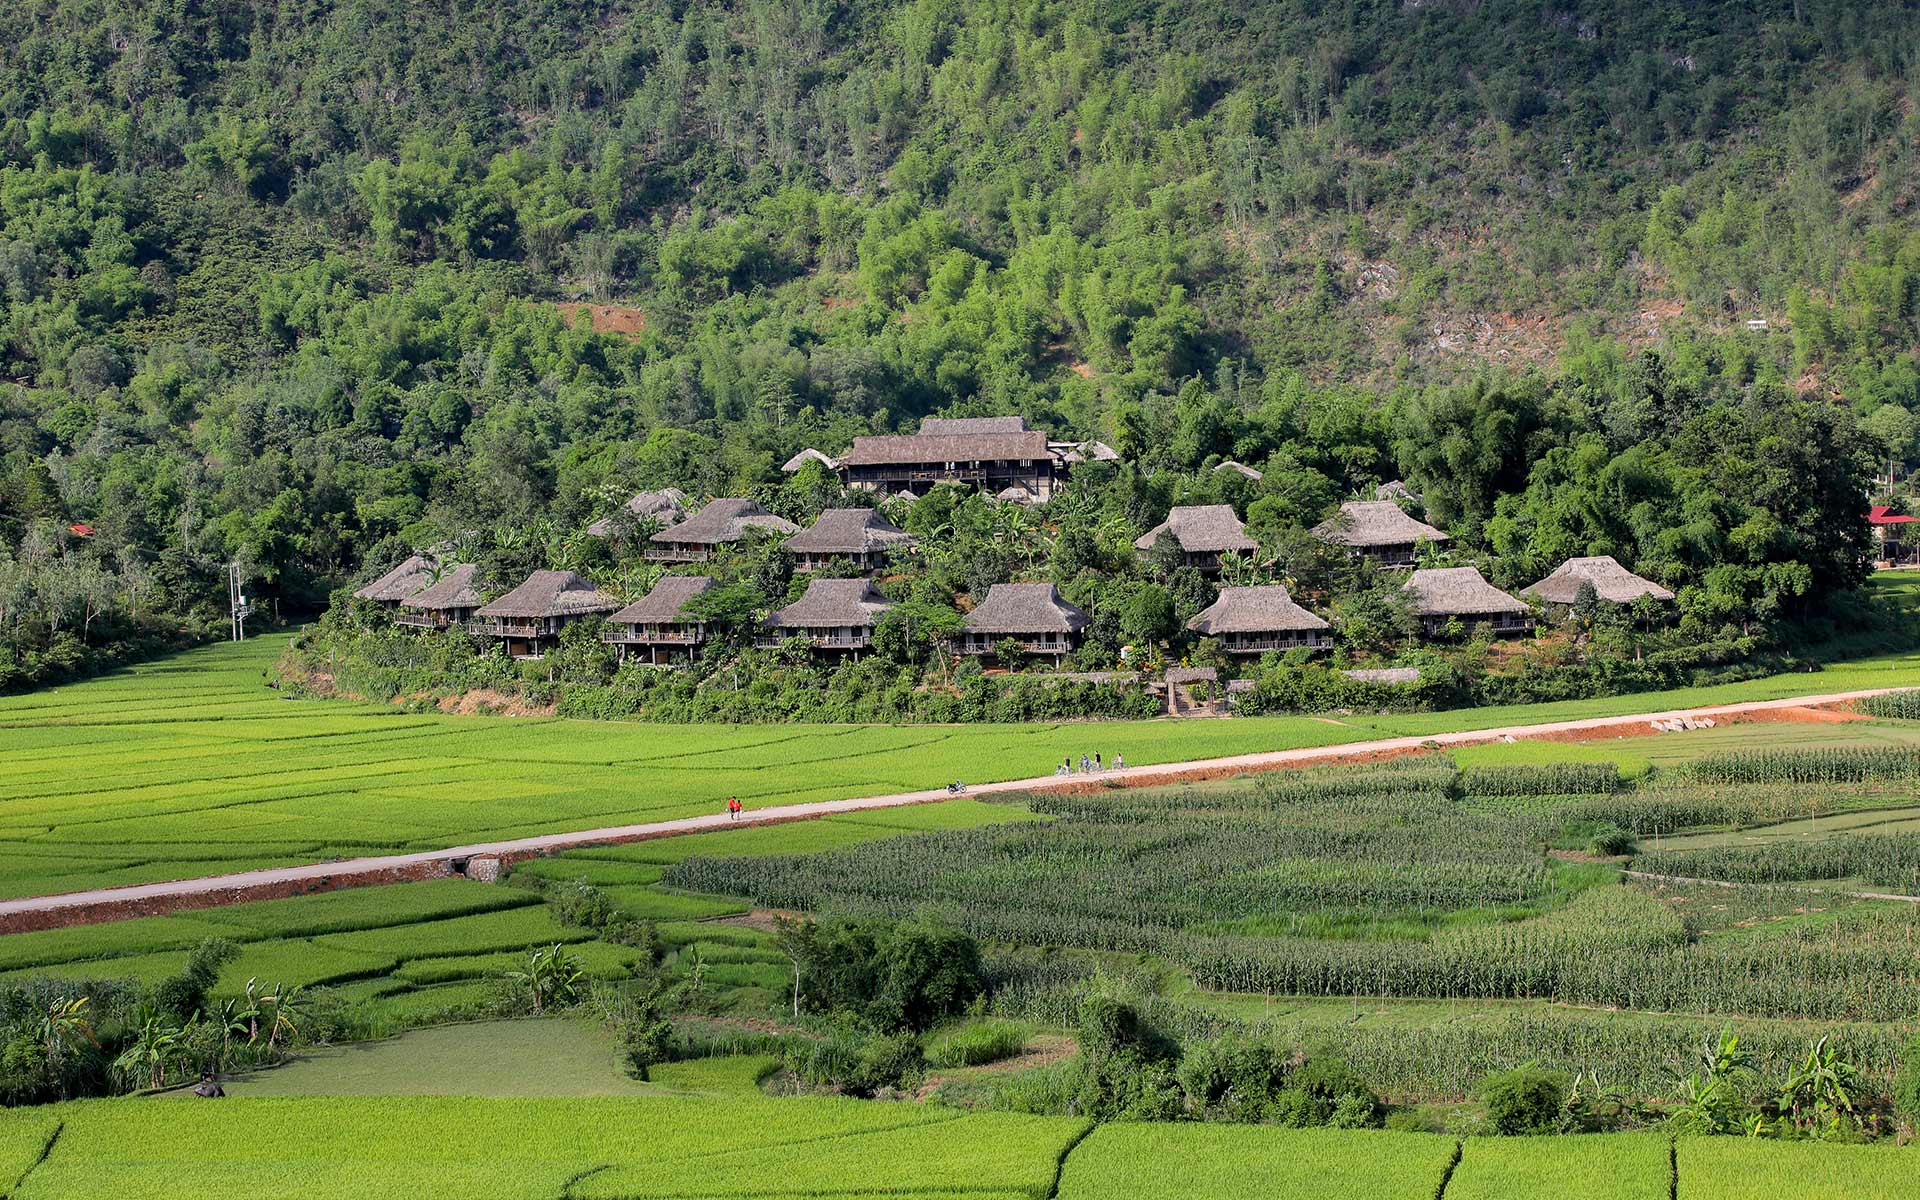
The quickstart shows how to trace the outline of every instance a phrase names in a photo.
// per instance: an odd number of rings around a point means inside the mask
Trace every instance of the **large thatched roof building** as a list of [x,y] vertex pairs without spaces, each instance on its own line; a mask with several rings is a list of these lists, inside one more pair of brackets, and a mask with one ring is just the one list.
[[985,600],[967,614],[957,649],[966,654],[990,654],[1001,641],[1012,639],[1027,653],[1049,655],[1057,660],[1075,647],[1089,620],[1084,612],[1063,599],[1052,583],[1010,583],[992,585]]
[[1253,655],[1299,647],[1315,648],[1332,643],[1329,623],[1296,603],[1283,585],[1222,588],[1217,601],[1190,620],[1187,627],[1207,637],[1218,638],[1230,654]]
[[414,554],[353,593],[355,597],[397,609],[401,602],[417,594],[433,583],[436,564],[432,557]]
[[1314,536],[1370,558],[1384,566],[1410,566],[1414,564],[1416,544],[1423,542],[1436,543],[1448,540],[1448,535],[1442,530],[1413,518],[1391,500],[1344,502],[1338,514],[1311,530]]
[[[687,510],[685,494],[677,488],[670,487],[662,489],[640,492],[628,500],[624,507],[634,520],[651,520],[665,526],[672,526],[685,518]],[[595,521],[587,527],[587,534],[596,537],[610,537],[616,528],[616,517],[608,517]]]
[[1230,505],[1174,506],[1165,521],[1134,541],[1135,548],[1150,552],[1162,539],[1171,537],[1181,552],[1183,564],[1209,573],[1220,570],[1220,556],[1227,552],[1248,553],[1258,549],[1257,543],[1245,533],[1245,528]]
[[706,622],[684,611],[691,600],[712,590],[717,585],[711,577],[702,575],[670,576],[659,579],[647,595],[610,615],[603,640],[616,646],[624,659],[629,653],[642,654],[656,666],[668,660],[674,652],[691,652],[706,639]]
[[1403,587],[1412,598],[1413,609],[1429,636],[1438,635],[1452,620],[1468,624],[1486,623],[1497,633],[1526,633],[1532,630],[1534,623],[1532,609],[1524,602],[1495,588],[1474,567],[1416,569]]
[[773,647],[793,638],[807,638],[815,649],[857,654],[870,646],[878,619],[893,606],[867,579],[813,579],[799,599],[769,615],[760,642]]
[[503,639],[511,656],[518,658],[540,658],[557,644],[559,632],[567,624],[587,615],[611,613],[622,607],[618,599],[597,590],[591,582],[571,571],[539,570],[509,592],[478,609],[468,627],[471,632]]
[[1569,558],[1547,576],[1522,590],[1522,595],[1532,595],[1546,604],[1573,605],[1583,583],[1590,583],[1600,600],[1615,604],[1630,604],[1644,596],[1659,601],[1669,601],[1675,598],[1672,591],[1629,571],[1610,555]]
[[751,500],[739,498],[717,498],[706,504],[696,515],[677,525],[657,532],[652,537],[645,557],[655,561],[699,562],[708,561],[719,547],[743,540],[754,530],[776,533],[795,533],[798,526],[763,509]]
[[889,522],[875,510],[867,508],[836,508],[823,511],[812,526],[788,539],[783,548],[797,557],[796,568],[803,571],[816,569],[836,559],[846,560],[863,569],[871,570],[883,565],[889,552],[897,548],[905,549],[913,544],[912,536]]
[[480,590],[479,569],[476,564],[459,564],[443,572],[438,580],[400,602],[395,623],[424,628],[442,629],[463,624],[471,619],[484,600]]
[[1045,432],[1031,429],[1022,416],[979,418],[926,418],[917,434],[855,437],[853,446],[837,459],[843,480],[848,487],[920,494],[941,483],[970,484],[992,496],[1017,485],[1043,502],[1049,498],[1064,464],[1060,454],[1051,448]]

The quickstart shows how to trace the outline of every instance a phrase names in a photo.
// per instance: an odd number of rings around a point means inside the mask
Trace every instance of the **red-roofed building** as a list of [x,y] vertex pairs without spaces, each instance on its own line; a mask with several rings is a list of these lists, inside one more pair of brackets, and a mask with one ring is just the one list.
[[1920,556],[1920,546],[1914,542],[1914,532],[1906,527],[1920,522],[1920,517],[1893,513],[1890,505],[1873,505],[1866,516],[1878,547],[1877,560],[1888,565],[1912,565]]
[[93,536],[96,531],[93,526],[83,523],[74,523],[69,526],[69,531],[76,536],[85,537]]

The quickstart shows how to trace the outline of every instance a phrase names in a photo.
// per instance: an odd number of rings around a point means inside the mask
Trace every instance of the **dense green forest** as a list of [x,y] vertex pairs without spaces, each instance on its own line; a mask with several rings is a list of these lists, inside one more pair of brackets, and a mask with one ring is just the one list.
[[[1701,639],[1831,613],[1862,576],[1867,492],[1895,499],[1920,410],[1920,12],[1913,3],[1356,0],[1251,4],[830,0],[441,5],[0,0],[11,33],[0,64],[0,687],[26,685],[224,625],[224,564],[239,560],[261,602],[298,615],[414,548],[454,538],[507,567],[622,568],[581,532],[640,486],[750,496],[799,517],[830,501],[817,476],[785,482],[777,467],[804,445],[837,453],[854,434],[911,427],[921,414],[1021,413],[1059,435],[1105,438],[1124,461],[1033,521],[1031,546],[986,536],[940,586],[959,589],[1047,564],[1125,580],[1128,606],[1154,581],[1129,544],[1176,502],[1232,501],[1277,559],[1338,501],[1405,477],[1467,555],[1510,587],[1573,553],[1605,553],[1677,588]],[[1266,470],[1258,485],[1224,484],[1209,468],[1227,456]],[[612,305],[610,333],[565,303]]]

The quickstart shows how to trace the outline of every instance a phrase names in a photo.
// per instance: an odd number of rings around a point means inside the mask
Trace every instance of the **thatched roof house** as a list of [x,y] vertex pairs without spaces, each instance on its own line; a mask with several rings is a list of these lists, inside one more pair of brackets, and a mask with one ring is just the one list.
[[707,503],[696,515],[673,527],[659,531],[652,536],[646,557],[653,560],[687,562],[709,560],[718,547],[743,540],[755,529],[775,533],[795,533],[799,527],[791,522],[767,512],[751,500],[736,498],[718,498]]
[[618,647],[623,658],[631,648],[636,648],[657,665],[675,650],[690,651],[705,640],[706,628],[703,620],[684,611],[688,602],[718,586],[711,577],[702,575],[670,576],[661,577],[647,594],[609,616],[603,640]]
[[1600,600],[1616,604],[1629,604],[1645,595],[1662,602],[1674,599],[1674,592],[1629,571],[1610,555],[1569,558],[1547,576],[1522,590],[1522,595],[1531,595],[1546,603],[1564,605],[1574,604],[1582,583],[1591,583]]
[[1380,501],[1419,503],[1419,497],[1401,480],[1396,479],[1379,485],[1374,490],[1374,499]]
[[[624,507],[636,519],[651,519],[669,527],[684,519],[687,510],[685,493],[676,488],[640,492],[631,498]],[[609,517],[595,521],[587,527],[587,534],[596,537],[608,537],[614,532],[615,518]]]
[[399,624],[428,628],[443,628],[468,621],[484,601],[479,585],[479,567],[474,564],[459,564],[442,574],[439,580],[400,602],[400,612],[396,619]]
[[1332,642],[1329,623],[1294,602],[1284,585],[1223,588],[1215,602],[1188,622],[1188,628],[1205,636],[1220,639],[1228,653],[1249,655],[1301,647],[1318,647]]
[[991,654],[1000,640],[1013,639],[1028,653],[1062,656],[1071,650],[1089,622],[1085,612],[1066,602],[1052,583],[993,584],[984,601],[967,614],[958,649],[965,654]]
[[918,434],[855,437],[853,446],[838,459],[845,486],[920,494],[940,483],[968,484],[993,495],[1013,486],[1024,487],[1043,503],[1051,495],[1057,473],[1064,465],[1043,431],[1030,429],[1022,416],[978,418],[926,418]]
[[1230,505],[1177,506],[1171,509],[1167,519],[1133,543],[1138,550],[1149,551],[1164,537],[1171,536],[1182,553],[1185,564],[1206,571],[1218,571],[1220,564],[1220,554],[1228,552],[1246,553],[1257,549],[1257,543],[1245,533],[1244,527]]
[[1487,622],[1497,632],[1527,632],[1533,628],[1532,610],[1526,603],[1495,588],[1473,566],[1416,570],[1402,587],[1412,598],[1414,612],[1420,617],[1429,635],[1436,634],[1453,619],[1468,623]]
[[414,554],[352,594],[356,597],[392,607],[424,590],[434,582],[433,575],[436,565],[431,557]]
[[816,649],[856,652],[870,646],[876,623],[894,604],[879,593],[868,579],[813,579],[799,599],[769,615],[761,643],[774,646],[794,637],[808,638]]
[[1091,462],[1117,462],[1121,456],[1113,448],[1097,439],[1083,442],[1050,442],[1048,447],[1069,465]]
[[1325,541],[1346,547],[1389,566],[1411,565],[1415,560],[1415,546],[1421,542],[1443,542],[1449,539],[1445,532],[1410,516],[1391,500],[1344,502],[1336,516],[1314,527],[1312,534]]
[[818,462],[830,470],[837,469],[839,464],[834,458],[814,448],[809,447],[798,452],[782,465],[782,472],[789,474],[797,473],[807,462]]
[[1234,460],[1226,460],[1214,467],[1214,473],[1225,471],[1231,471],[1253,481],[1260,481],[1265,477],[1263,472]]
[[1018,415],[954,418],[928,417],[921,421],[920,435],[932,437],[956,437],[989,434],[1023,433],[1032,432],[1024,416]]
[[914,538],[871,508],[837,508],[825,510],[811,527],[791,537],[783,546],[786,551],[797,556],[799,570],[812,570],[835,559],[844,559],[869,570],[882,564],[890,550],[912,546]]
[[469,626],[471,632],[503,638],[512,657],[539,658],[556,644],[559,632],[567,623],[588,615],[613,612],[623,607],[618,599],[596,589],[591,582],[571,571],[539,570],[510,592],[479,608]]

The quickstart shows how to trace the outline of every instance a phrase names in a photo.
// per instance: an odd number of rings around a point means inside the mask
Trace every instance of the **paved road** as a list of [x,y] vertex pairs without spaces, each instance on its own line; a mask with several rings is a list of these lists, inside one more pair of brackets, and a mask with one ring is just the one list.
[[[936,802],[950,797],[941,789],[750,810],[737,822],[720,813],[675,820],[543,835],[427,851],[0,901],[0,931],[57,927],[342,887],[395,882],[458,873],[472,860],[494,858],[512,860],[589,845],[637,841],[688,833],[788,822],[839,813]],[[1652,722],[1729,716],[1780,709],[1832,704],[1909,689],[1883,688],[1784,699],[1366,741],[1134,767],[1098,777],[1137,786],[1196,774],[1268,769],[1359,756],[1605,729],[1648,730]],[[969,785],[970,796],[1086,784],[1086,777],[1048,777]]]

